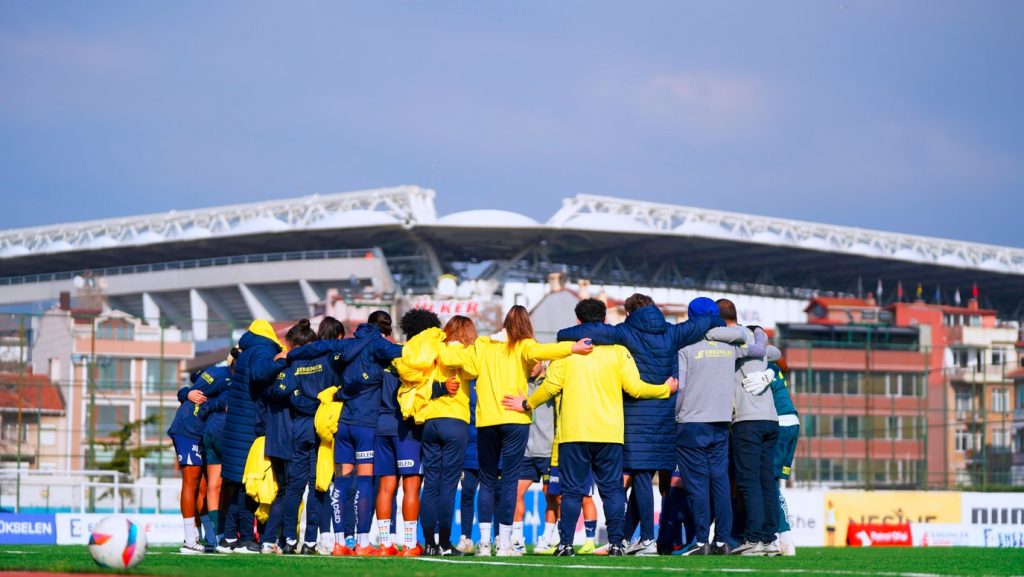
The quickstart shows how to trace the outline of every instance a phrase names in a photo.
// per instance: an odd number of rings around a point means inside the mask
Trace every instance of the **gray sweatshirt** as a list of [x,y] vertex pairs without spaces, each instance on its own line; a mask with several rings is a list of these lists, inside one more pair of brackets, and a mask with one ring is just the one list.
[[[533,409],[533,422],[530,427],[528,442],[524,456],[528,458],[551,458],[555,424],[554,417],[554,402],[550,401]],[[543,381],[543,379],[529,380],[528,387],[529,394],[532,394]]]
[[768,339],[762,331],[757,331],[753,344],[736,345],[704,339],[681,349],[679,353],[679,392],[676,403],[676,423],[732,422],[737,361],[749,357],[764,357]]
[[[768,367],[765,356],[749,357],[737,360],[734,382],[734,409],[733,422],[750,421],[778,421],[774,400],[770,387],[756,395],[749,393],[743,386],[742,382],[745,377],[765,371]],[[742,333],[744,342],[749,348],[754,345],[754,332],[747,327],[739,326],[712,329],[708,334],[708,338],[720,340],[722,329],[728,330],[739,329]]]

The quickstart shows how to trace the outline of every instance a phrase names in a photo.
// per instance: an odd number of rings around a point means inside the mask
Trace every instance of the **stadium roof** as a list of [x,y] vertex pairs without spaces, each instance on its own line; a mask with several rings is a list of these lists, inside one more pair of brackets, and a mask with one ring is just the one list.
[[563,206],[545,224],[518,213],[496,210],[473,210],[437,217],[433,191],[412,185],[371,190],[10,230],[0,232],[0,284],[12,277],[183,259],[282,251],[380,246],[394,268],[424,266],[428,275],[446,272],[450,262],[496,261],[483,273],[494,276],[515,273],[528,276],[539,260],[582,276],[644,286],[710,281],[741,282],[751,285],[801,287],[830,295],[874,290],[876,279],[884,281],[886,294],[893,295],[898,280],[909,290],[922,282],[930,298],[937,284],[948,297],[977,283],[987,304],[1000,309],[1004,316],[1020,317],[1024,291],[1024,249],[609,197],[580,195],[563,200]]

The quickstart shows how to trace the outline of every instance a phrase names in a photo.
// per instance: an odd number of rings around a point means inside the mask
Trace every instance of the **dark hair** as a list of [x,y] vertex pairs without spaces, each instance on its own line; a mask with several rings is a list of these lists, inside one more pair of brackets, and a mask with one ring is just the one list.
[[476,341],[477,333],[472,320],[467,317],[460,315],[455,315],[448,321],[444,327],[446,335],[446,342],[458,342],[467,346],[471,345]]
[[730,300],[722,298],[716,301],[720,313],[720,317],[725,321],[737,322],[737,314],[735,304]]
[[627,314],[631,314],[636,310],[645,306],[655,305],[653,300],[650,296],[639,293],[635,293],[627,298],[624,303],[624,307]]
[[320,322],[317,333],[318,340],[333,340],[345,337],[345,325],[335,318],[330,316],[325,316]]
[[594,322],[604,322],[607,308],[604,302],[594,298],[588,298],[580,301],[575,307],[575,313],[577,318],[583,323]]
[[240,355],[242,351],[238,346],[234,346],[230,349],[229,353],[232,359],[237,359]]
[[392,333],[392,318],[390,314],[383,310],[377,310],[370,314],[368,318],[367,323],[378,327],[381,332],[384,336],[390,336]]
[[285,339],[291,347],[296,348],[317,340],[317,334],[312,330],[309,319],[302,319],[289,329],[285,336]]
[[534,333],[531,320],[525,307],[521,305],[514,305],[509,311],[504,319],[502,327],[506,332],[508,340],[507,344],[509,348],[514,346],[523,340],[534,337]]
[[405,313],[399,321],[399,325],[408,340],[409,339],[429,328],[441,328],[441,323],[439,317],[431,311],[420,309],[412,309]]

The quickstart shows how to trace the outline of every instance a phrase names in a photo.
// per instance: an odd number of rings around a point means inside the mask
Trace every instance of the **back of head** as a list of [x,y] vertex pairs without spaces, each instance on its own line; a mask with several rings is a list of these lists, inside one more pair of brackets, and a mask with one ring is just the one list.
[[737,321],[737,313],[735,305],[731,300],[722,298],[716,301],[719,310],[720,316],[727,324],[735,324]]
[[441,328],[441,323],[439,317],[431,311],[420,309],[411,309],[400,318],[399,325],[407,340],[410,339],[418,334],[430,328]]
[[376,326],[384,336],[390,336],[392,332],[392,318],[390,314],[383,310],[377,310],[370,314],[366,323]]
[[317,340],[317,334],[312,330],[309,319],[302,319],[291,327],[285,335],[285,339],[291,348],[297,348]]
[[708,297],[699,297],[692,300],[688,306],[688,317],[693,318],[711,316],[719,316],[720,312],[716,303]]
[[345,337],[345,325],[335,318],[330,316],[327,316],[322,319],[318,328],[317,334],[318,340],[333,340]]
[[514,305],[507,314],[504,320],[502,328],[506,331],[508,346],[511,347],[526,339],[534,337],[534,333],[531,320],[525,307],[518,305]]
[[472,320],[467,317],[460,315],[455,315],[446,324],[444,328],[446,335],[446,342],[458,342],[467,345],[472,344],[477,339],[477,333]]
[[607,309],[605,303],[599,300],[592,298],[580,300],[574,309],[577,319],[582,323],[600,323],[605,321]]
[[627,314],[631,314],[636,310],[645,306],[655,305],[653,300],[650,296],[639,293],[635,293],[627,298],[624,303],[624,307]]

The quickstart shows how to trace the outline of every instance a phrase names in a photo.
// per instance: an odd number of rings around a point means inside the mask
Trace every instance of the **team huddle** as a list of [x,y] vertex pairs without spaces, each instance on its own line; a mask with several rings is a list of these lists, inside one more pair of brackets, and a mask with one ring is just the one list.
[[[253,321],[226,361],[197,372],[177,396],[182,403],[168,431],[182,472],[181,506],[185,536],[181,553],[247,553],[380,556],[524,555],[524,496],[533,483],[542,482],[546,501],[544,532],[535,543],[533,554],[682,555],[795,555],[778,480],[788,478],[800,426],[784,377],[785,361],[761,328],[738,326],[735,305],[727,300],[693,299],[685,323],[669,323],[650,297],[637,293],[625,301],[626,321],[614,326],[606,324],[606,304],[584,298],[574,307],[579,324],[560,330],[555,344],[537,343],[526,308],[512,306],[497,334],[479,337],[471,319],[456,315],[443,325],[435,313],[414,308],[398,321],[405,343],[393,342],[391,315],[377,310],[346,339],[343,323],[326,316],[315,330],[305,318],[290,328],[281,343],[267,321]],[[598,548],[595,489],[603,507],[608,542]],[[661,514],[655,536],[654,478],[661,496]],[[461,536],[453,542],[452,530],[456,506],[461,510]],[[573,545],[582,513],[584,545]],[[479,541],[472,542],[474,515],[479,526]],[[396,521],[400,483],[402,528]],[[375,519],[379,542],[370,543]]]

